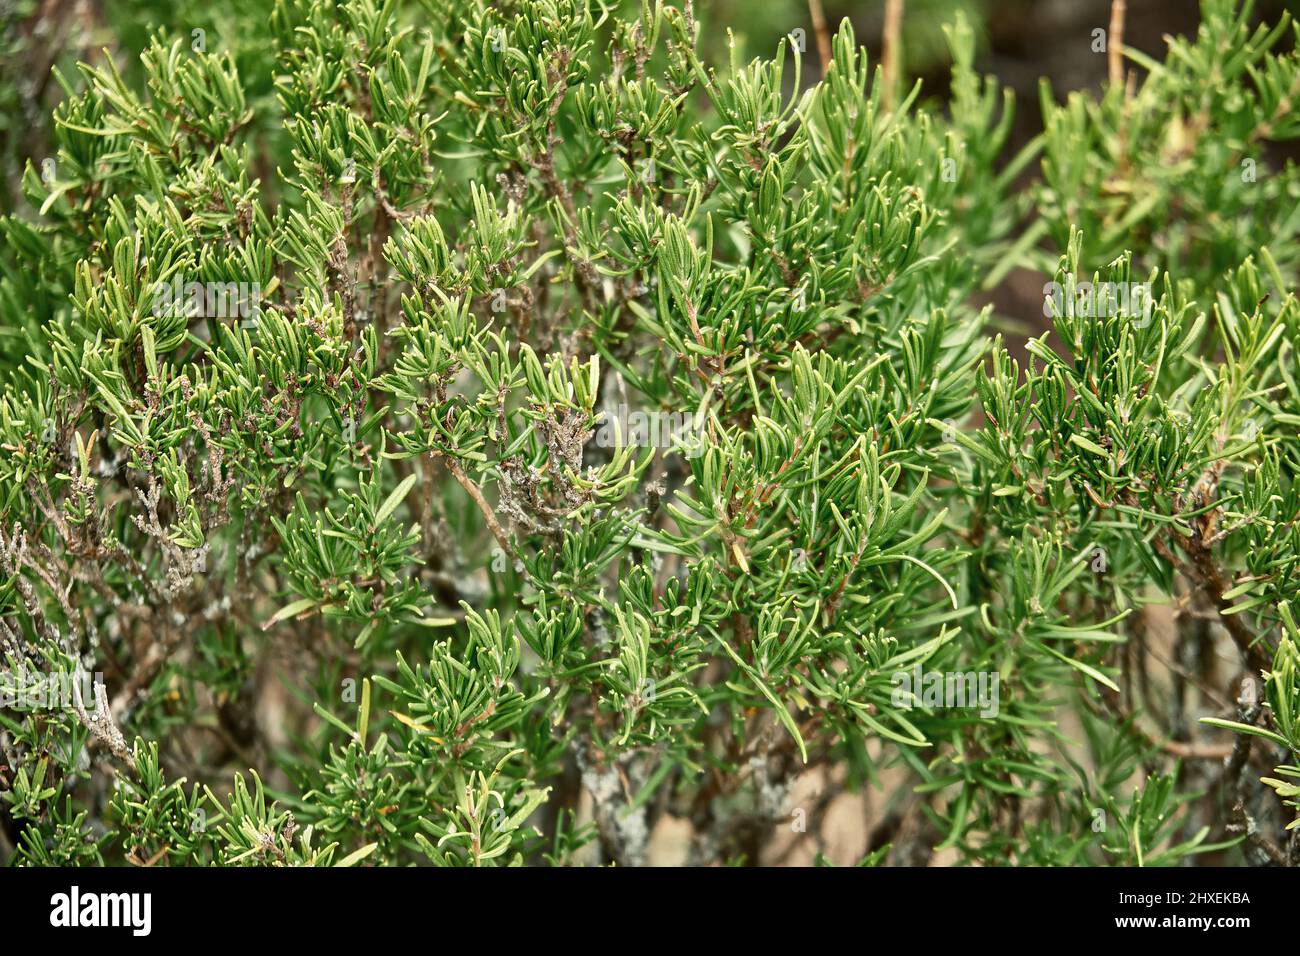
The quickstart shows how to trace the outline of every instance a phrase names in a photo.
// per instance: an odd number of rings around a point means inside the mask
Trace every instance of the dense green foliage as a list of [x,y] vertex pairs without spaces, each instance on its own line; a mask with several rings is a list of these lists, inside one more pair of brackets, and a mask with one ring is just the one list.
[[[645,864],[658,823],[689,824],[688,863],[758,862],[779,834],[798,834],[842,790],[880,795],[865,862],[1152,865],[1186,858],[1300,864],[1300,702],[1294,611],[1300,586],[1299,172],[1279,151],[1300,135],[1294,25],[1253,26],[1249,8],[1206,0],[1199,34],[1173,40],[1163,61],[1131,52],[1132,84],[1042,98],[1043,135],[1011,151],[1011,97],[974,71],[975,34],[961,16],[949,25],[951,92],[890,85],[843,25],[819,79],[795,42],[750,61],[734,43],[702,42],[693,8],[570,0],[278,0],[227,4],[193,30],[121,23],[139,64],[99,58],[62,82],[51,155],[25,157],[26,207],[0,220],[0,653],[7,687],[70,687],[71,703],[0,709],[0,815],[15,864]],[[985,296],[1019,268],[1056,282],[1049,332],[1012,344]],[[920,674],[979,676],[980,705],[931,696]],[[826,792],[804,799],[794,782],[820,767]]]

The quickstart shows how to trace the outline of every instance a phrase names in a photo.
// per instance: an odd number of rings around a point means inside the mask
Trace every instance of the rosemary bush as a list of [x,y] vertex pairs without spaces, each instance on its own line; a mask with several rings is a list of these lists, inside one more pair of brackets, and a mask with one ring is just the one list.
[[[755,59],[693,5],[572,0],[276,0],[271,11],[252,1],[110,14],[122,48],[53,73],[63,89],[44,156],[5,143],[25,197],[0,220],[0,852],[15,864],[258,865],[745,864],[815,858],[831,803],[866,793],[853,862],[983,864],[1300,863],[1300,580],[1299,175],[1286,150],[1300,135],[1294,24],[1256,24],[1249,4],[1204,0],[1200,30],[1153,59],[1099,30],[1112,77],[1100,92],[1042,90],[1042,135],[1012,149],[1012,95],[975,70],[975,29],[959,11],[946,28],[952,85],[934,91],[871,64],[846,20],[820,64],[808,25]],[[1045,319],[1028,335],[985,302],[1013,276],[1042,283]],[[20,126],[22,32],[0,93]]]

